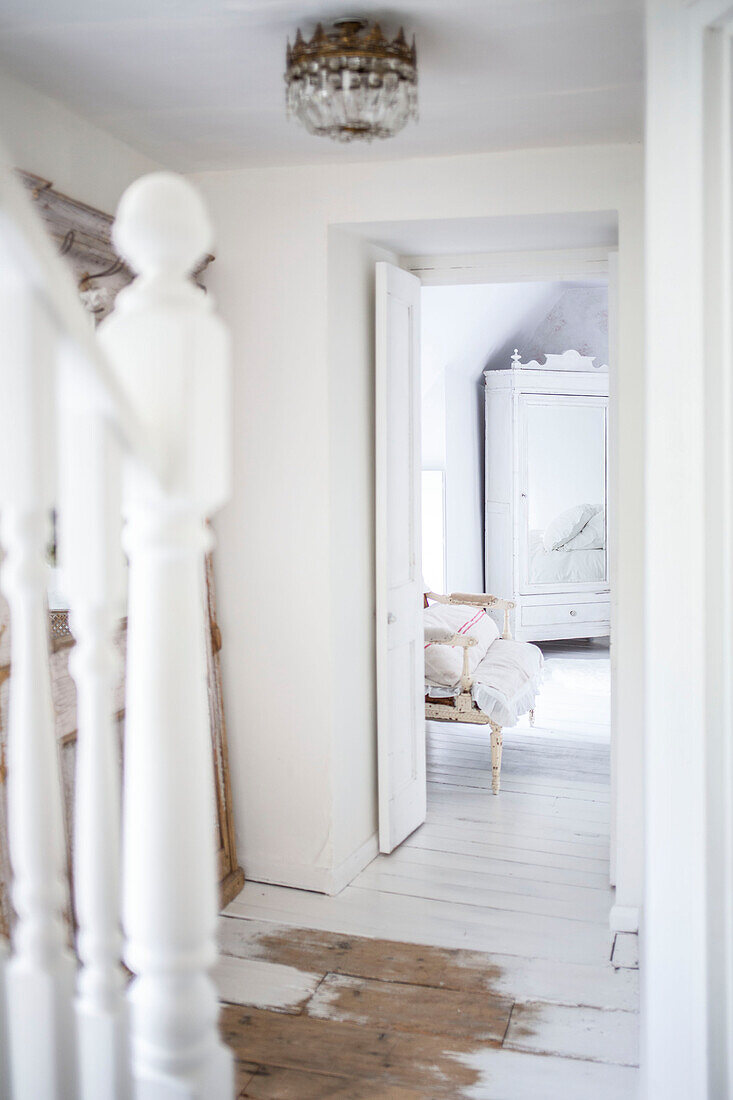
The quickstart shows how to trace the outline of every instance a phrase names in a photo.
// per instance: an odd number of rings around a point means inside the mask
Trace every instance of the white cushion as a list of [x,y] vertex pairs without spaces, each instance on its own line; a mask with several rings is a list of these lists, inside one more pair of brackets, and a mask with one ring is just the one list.
[[582,530],[598,509],[598,505],[582,504],[568,509],[555,517],[547,527],[543,536],[543,544],[546,551],[558,550]]
[[[424,625],[426,637],[432,638],[439,636],[451,637],[457,633],[475,638],[477,643],[469,648],[469,674],[472,675],[492,644],[499,636],[499,629],[484,609],[463,605],[449,605],[434,603],[424,610]],[[428,640],[425,645],[425,682],[452,688],[459,683],[463,668],[463,647],[449,646]]]
[[566,542],[562,547],[562,551],[603,549],[605,545],[605,517],[602,509],[592,516],[578,534]]
[[490,649],[478,668],[472,688],[473,700],[482,712],[500,725],[510,727],[515,725],[521,715],[533,708],[542,677],[543,657],[541,649],[530,643],[499,639]]

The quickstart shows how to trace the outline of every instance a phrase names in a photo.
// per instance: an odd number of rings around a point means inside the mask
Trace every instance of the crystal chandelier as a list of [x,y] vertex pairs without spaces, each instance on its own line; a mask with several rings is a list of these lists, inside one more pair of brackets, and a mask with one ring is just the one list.
[[340,19],[327,31],[319,23],[311,40],[306,42],[298,29],[293,46],[288,41],[286,73],[288,115],[296,116],[309,132],[343,142],[391,137],[400,131],[410,119],[417,119],[417,72],[415,43],[408,47],[402,28],[393,42],[386,40],[378,24],[370,25],[362,19]]

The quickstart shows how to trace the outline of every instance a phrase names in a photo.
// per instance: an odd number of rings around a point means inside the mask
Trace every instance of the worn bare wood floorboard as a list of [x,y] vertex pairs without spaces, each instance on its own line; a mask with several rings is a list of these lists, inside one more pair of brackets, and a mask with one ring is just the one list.
[[[591,734],[584,739],[580,721],[564,739],[561,715],[546,713],[547,727],[506,732],[501,796],[491,796],[489,739],[481,727],[428,725],[429,790],[427,823],[389,857],[380,856],[337,898],[249,882],[220,919],[219,937],[223,955],[216,974],[222,1000],[222,1030],[238,1058],[238,1097],[254,1100],[407,1100],[468,1097],[481,1100],[627,1100],[635,1095],[637,1076],[637,981],[635,936],[616,943],[612,966],[608,914],[613,896],[608,884],[609,805],[607,703],[598,689],[603,667],[593,660],[594,689],[581,701]],[[548,697],[565,705],[566,694],[558,691]]]

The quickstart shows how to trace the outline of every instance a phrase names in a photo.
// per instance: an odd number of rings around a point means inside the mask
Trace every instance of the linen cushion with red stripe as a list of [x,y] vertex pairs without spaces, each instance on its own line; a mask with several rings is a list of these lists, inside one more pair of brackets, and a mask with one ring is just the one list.
[[[424,610],[424,625],[426,636],[431,637],[444,632],[448,635],[461,634],[475,638],[477,644],[469,648],[469,674],[472,675],[492,644],[499,636],[499,629],[484,609],[462,605],[448,605],[435,603]],[[425,647],[425,681],[431,684],[452,688],[457,686],[461,678],[463,666],[463,648],[427,641]]]

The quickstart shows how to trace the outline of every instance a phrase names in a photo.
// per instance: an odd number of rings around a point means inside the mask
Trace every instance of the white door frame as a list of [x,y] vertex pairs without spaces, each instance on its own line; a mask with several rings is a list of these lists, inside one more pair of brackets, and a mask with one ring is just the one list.
[[733,8],[729,0],[647,0],[647,330],[646,547],[651,567],[645,577],[646,760],[645,765],[646,863],[643,952],[643,1096],[649,1100],[722,1100],[733,1095],[733,847],[731,833],[733,798],[731,678],[733,603],[733,433],[731,331],[732,290],[731,235],[731,39]]
[[591,247],[593,248],[441,255],[437,256],[426,254],[401,257],[401,265],[419,277],[423,286],[467,285],[532,281],[548,282],[608,276],[610,247]]

